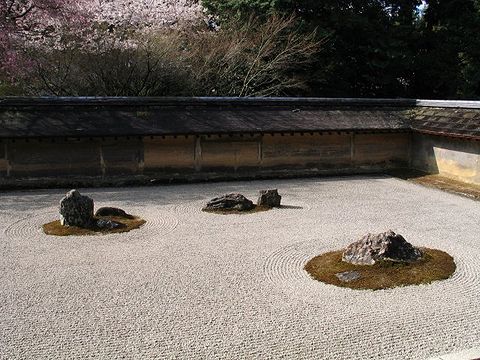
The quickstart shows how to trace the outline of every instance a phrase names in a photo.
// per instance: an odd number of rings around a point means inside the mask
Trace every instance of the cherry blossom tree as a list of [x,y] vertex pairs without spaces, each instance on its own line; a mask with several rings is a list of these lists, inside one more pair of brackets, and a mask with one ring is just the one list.
[[[200,95],[231,96],[263,96],[284,94],[304,88],[305,80],[296,76],[292,63],[298,68],[308,67],[321,44],[312,33],[298,32],[295,18],[273,17],[269,19],[247,19],[225,25],[222,29],[209,23],[199,0],[0,0],[0,54],[0,95],[2,84],[13,84],[18,93],[31,95],[78,96],[179,96]],[[13,92],[5,89],[4,94]]]
[[58,37],[65,33],[65,30],[74,31],[87,21],[88,17],[87,4],[90,0],[0,0],[0,75],[11,77],[14,81],[23,75],[29,69],[29,61],[24,55],[26,49],[35,44],[40,44],[56,36]]
[[115,27],[124,26],[139,28],[158,28],[169,27],[188,24],[196,21],[203,15],[203,8],[198,0],[99,0],[95,0],[92,7],[95,21],[101,23],[107,23]]

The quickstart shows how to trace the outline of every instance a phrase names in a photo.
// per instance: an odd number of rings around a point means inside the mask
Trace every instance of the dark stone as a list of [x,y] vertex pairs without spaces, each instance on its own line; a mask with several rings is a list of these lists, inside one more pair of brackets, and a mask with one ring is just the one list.
[[281,196],[278,194],[278,190],[276,189],[272,189],[274,190],[261,190],[260,193],[257,203],[258,206],[275,207],[280,207],[281,200]]
[[360,278],[361,276],[359,272],[355,271],[347,271],[345,272],[335,274],[335,275],[340,281],[345,282],[351,282],[356,280]]
[[67,226],[76,226],[84,228],[90,227],[93,223],[93,218],[94,202],[90,197],[81,195],[77,190],[70,190],[60,202],[60,220],[62,225]]
[[229,210],[246,211],[250,210],[254,208],[254,203],[243,196],[243,195],[235,193],[230,193],[232,194],[227,194],[223,196],[215,198],[208,202],[207,205],[202,209],[207,211],[212,210]]
[[101,217],[104,216],[112,216],[126,218],[131,218],[132,216],[128,214],[123,210],[119,208],[111,207],[101,207],[96,211],[95,216]]
[[386,260],[402,262],[413,262],[422,258],[422,252],[418,249],[414,247],[409,243],[400,235],[390,230],[386,232],[378,234],[367,234],[358,241],[348,246],[342,256],[342,260],[349,263],[357,265],[373,265],[378,261]]
[[110,230],[120,228],[125,227],[125,225],[111,220],[98,219],[96,222],[96,226],[100,229]]

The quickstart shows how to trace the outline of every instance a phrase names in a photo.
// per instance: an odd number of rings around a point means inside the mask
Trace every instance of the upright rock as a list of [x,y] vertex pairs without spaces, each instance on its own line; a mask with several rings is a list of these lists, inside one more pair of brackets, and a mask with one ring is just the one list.
[[404,262],[414,262],[422,257],[422,252],[410,244],[400,235],[390,230],[386,232],[378,234],[367,234],[358,241],[348,246],[342,256],[342,260],[349,263],[357,265],[373,265],[378,261],[386,260]]
[[76,226],[86,228],[92,226],[93,220],[94,202],[90,197],[81,195],[77,190],[70,190],[60,202],[60,217],[61,225],[68,226]]
[[278,189],[274,189],[272,190],[261,190],[260,193],[257,203],[258,206],[275,207],[280,207],[281,201],[281,197],[278,193]]
[[244,196],[240,194],[234,193],[230,193],[232,194],[227,194],[223,196],[215,198],[208,202],[206,206],[202,209],[206,211],[225,210],[247,211],[254,208],[253,202],[249,200]]

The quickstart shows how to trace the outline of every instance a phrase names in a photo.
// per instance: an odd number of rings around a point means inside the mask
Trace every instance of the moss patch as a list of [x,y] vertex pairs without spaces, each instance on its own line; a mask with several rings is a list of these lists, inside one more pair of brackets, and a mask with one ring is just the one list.
[[119,228],[113,229],[86,228],[82,228],[74,226],[62,226],[59,220],[53,221],[42,226],[43,230],[47,235],[64,236],[79,236],[94,235],[116,233],[122,233],[131,231],[140,227],[147,222],[139,217],[131,216],[131,218],[108,216],[103,216],[101,217],[95,217],[95,219],[111,220],[125,225]]
[[[379,262],[372,266],[366,265],[354,265],[342,261],[342,251],[329,252],[318,256],[312,259],[306,264],[305,269],[314,279],[328,284],[355,289],[371,289],[375,290],[392,288],[402,286],[411,285],[428,284],[434,281],[447,279],[455,272],[456,266],[452,257],[445,252],[433,249],[421,248],[424,254],[423,258],[414,263],[402,263],[390,261]],[[361,275],[359,279],[348,282],[344,282],[338,279],[336,274],[349,271],[356,271]]]
[[424,186],[433,188],[478,200],[480,200],[480,186],[478,185],[465,183],[460,181],[448,178],[443,176],[432,174],[427,174],[412,170],[407,170],[403,171],[392,171],[388,173],[389,175],[413,182]]
[[213,210],[203,208],[202,211],[209,213],[224,215],[237,214],[249,214],[267,211],[272,209],[271,207],[254,205],[256,206],[250,210],[242,211],[232,209],[232,210],[223,209]]
[[480,200],[480,186],[472,184],[465,183],[445,177],[437,175],[429,175],[412,179],[408,179],[411,181],[425,186],[430,187],[436,188],[441,190],[471,198],[473,199]]

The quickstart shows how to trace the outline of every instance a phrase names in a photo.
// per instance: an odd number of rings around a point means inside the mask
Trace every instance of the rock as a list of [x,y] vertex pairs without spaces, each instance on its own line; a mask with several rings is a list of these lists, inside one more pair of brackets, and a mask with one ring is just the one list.
[[93,218],[94,202],[90,197],[81,195],[77,190],[70,190],[60,202],[60,221],[63,226],[76,226],[84,228],[90,227],[93,223]]
[[360,278],[361,276],[359,272],[355,271],[347,271],[345,272],[335,274],[335,275],[340,281],[345,282],[351,282],[356,280]]
[[280,207],[281,200],[281,196],[278,194],[278,190],[276,189],[272,189],[274,190],[261,190],[260,193],[257,203],[258,206],[275,207]]
[[342,260],[349,263],[357,265],[373,265],[378,261],[386,260],[402,262],[414,262],[422,257],[422,252],[418,249],[414,247],[409,243],[400,235],[390,230],[386,232],[378,234],[367,234],[358,241],[348,246],[342,256]]
[[110,230],[119,228],[124,227],[125,227],[125,225],[111,220],[107,220],[99,219],[96,222],[96,226],[100,229]]
[[131,218],[132,216],[128,214],[123,210],[119,208],[111,207],[101,207],[96,211],[95,216],[112,216],[126,218]]
[[243,195],[235,193],[230,193],[232,194],[227,194],[223,196],[215,198],[208,202],[207,205],[202,209],[207,211],[212,210],[229,210],[246,211],[250,210],[254,208],[254,203],[243,196]]

